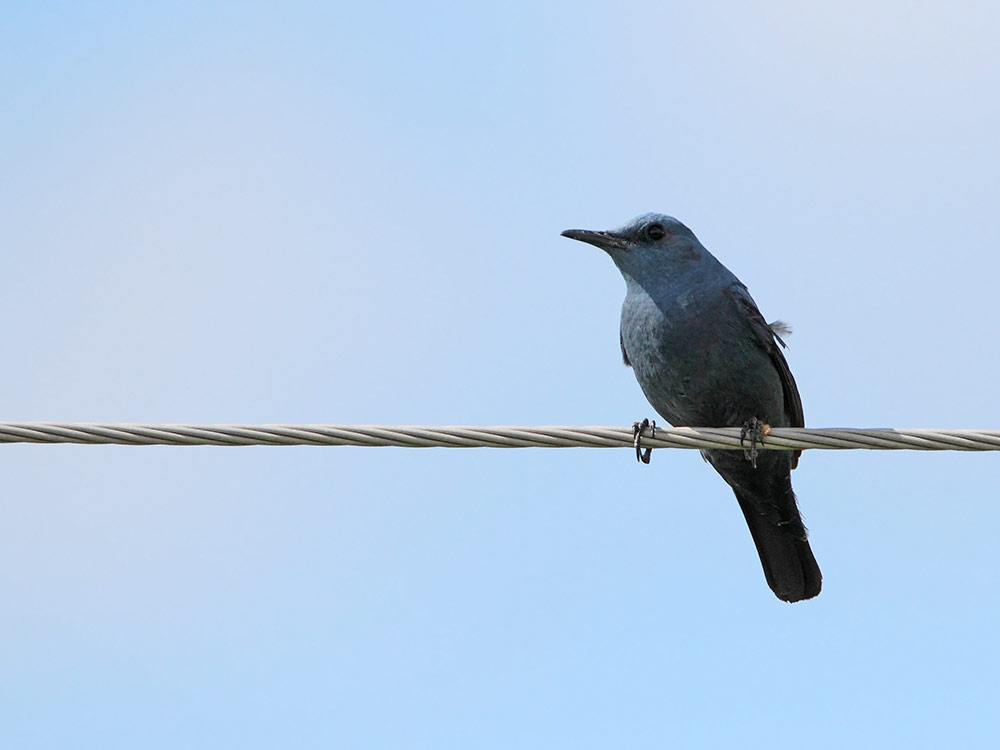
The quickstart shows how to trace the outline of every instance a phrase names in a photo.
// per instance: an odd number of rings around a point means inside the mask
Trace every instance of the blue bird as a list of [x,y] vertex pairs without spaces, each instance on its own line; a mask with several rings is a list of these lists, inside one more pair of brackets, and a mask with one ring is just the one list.
[[803,409],[796,384],[779,346],[785,346],[778,334],[788,330],[781,323],[767,324],[745,286],[703,246],[689,228],[670,216],[648,213],[613,231],[566,230],[561,235],[597,246],[609,254],[626,281],[626,294],[621,313],[620,343],[625,364],[631,366],[644,395],[655,410],[674,426],[741,427],[752,434],[750,453],[743,455],[738,451],[708,450],[701,454],[733,489],[755,542],[768,585],[779,599],[790,602],[813,598],[820,592],[822,576],[810,547],[791,484],[790,472],[798,463],[800,452],[766,450],[757,455],[754,443],[769,427],[804,427]]

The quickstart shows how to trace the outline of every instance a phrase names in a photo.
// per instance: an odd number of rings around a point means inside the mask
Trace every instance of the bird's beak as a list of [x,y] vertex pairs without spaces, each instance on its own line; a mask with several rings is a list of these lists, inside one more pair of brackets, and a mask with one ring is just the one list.
[[608,232],[599,231],[570,229],[562,232],[561,236],[591,244],[608,252],[627,249],[627,244],[622,238]]

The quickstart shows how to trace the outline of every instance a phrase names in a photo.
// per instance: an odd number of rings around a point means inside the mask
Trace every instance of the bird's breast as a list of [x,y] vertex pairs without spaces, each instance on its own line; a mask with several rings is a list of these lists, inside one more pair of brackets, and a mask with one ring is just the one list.
[[698,290],[686,290],[668,298],[655,300],[646,293],[629,293],[622,308],[621,335],[625,350],[644,395],[659,414],[674,425],[717,426],[742,423],[749,416],[742,416],[746,406],[752,408],[753,399],[742,391],[753,388],[745,374],[757,367],[761,351],[752,345],[745,322],[730,315],[722,295],[714,296]]

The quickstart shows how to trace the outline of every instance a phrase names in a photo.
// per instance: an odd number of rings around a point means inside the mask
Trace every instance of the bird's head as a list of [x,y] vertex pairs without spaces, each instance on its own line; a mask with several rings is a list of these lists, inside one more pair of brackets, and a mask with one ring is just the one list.
[[643,215],[616,229],[605,231],[579,230],[565,230],[562,236],[592,244],[606,251],[625,275],[638,279],[650,273],[658,275],[677,273],[684,267],[700,260],[705,250],[690,229],[675,218],[662,214],[651,213]]

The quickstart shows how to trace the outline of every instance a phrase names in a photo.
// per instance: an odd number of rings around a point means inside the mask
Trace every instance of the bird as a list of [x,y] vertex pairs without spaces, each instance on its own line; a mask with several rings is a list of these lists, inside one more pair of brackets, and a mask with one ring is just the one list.
[[[750,451],[704,450],[701,455],[731,487],[742,511],[760,559],[767,584],[780,600],[793,603],[819,595],[823,577],[812,552],[791,483],[791,472],[798,464],[800,451],[767,450],[756,453],[756,442],[772,427],[804,427],[804,415],[799,391],[782,351],[789,328],[779,321],[768,324],[744,284],[706,249],[690,229],[672,216],[649,212],[614,230],[600,231],[572,229],[561,232],[564,237],[588,243],[605,251],[619,268],[627,287],[621,312],[620,343],[624,363],[632,368],[641,390],[656,412],[674,426],[740,427],[751,436]],[[644,425],[636,424],[637,445]]]

